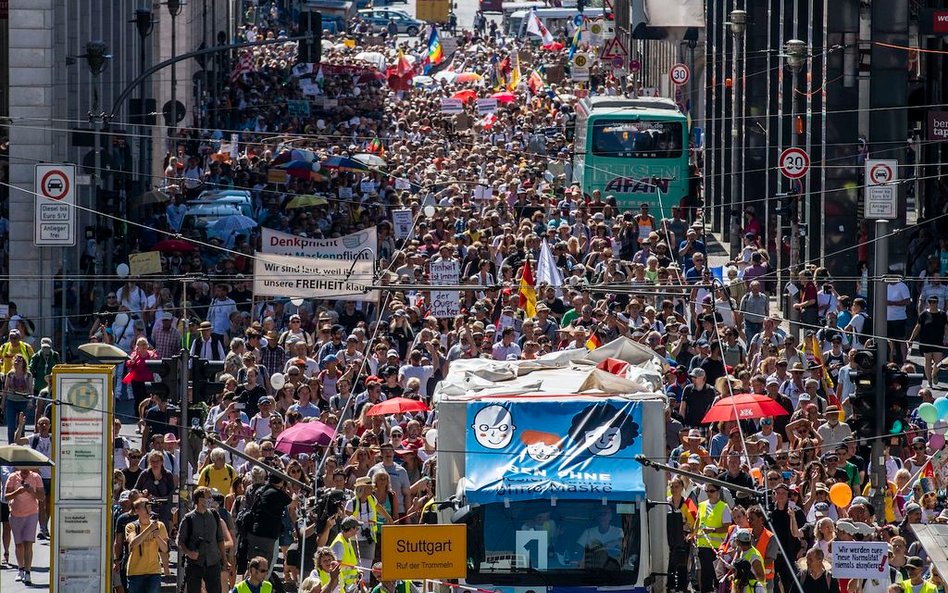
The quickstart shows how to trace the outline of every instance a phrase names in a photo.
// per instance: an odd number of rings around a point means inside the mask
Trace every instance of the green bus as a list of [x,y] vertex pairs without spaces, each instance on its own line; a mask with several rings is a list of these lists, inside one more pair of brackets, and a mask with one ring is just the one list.
[[605,96],[580,99],[576,107],[573,172],[573,181],[579,183],[585,196],[591,196],[594,190],[600,190],[604,198],[613,195],[621,211],[638,207],[643,203],[648,203],[652,212],[661,217],[671,217],[671,208],[688,202],[689,182],[689,135],[687,118],[672,100],[664,98],[629,98]]

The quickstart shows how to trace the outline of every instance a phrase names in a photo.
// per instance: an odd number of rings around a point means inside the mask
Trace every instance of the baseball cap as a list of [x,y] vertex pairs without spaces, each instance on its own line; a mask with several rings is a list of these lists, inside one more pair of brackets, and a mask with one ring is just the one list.
[[165,433],[163,440],[166,443],[174,443],[178,442],[178,438],[176,437],[174,433],[168,432],[170,433]]
[[695,368],[690,371],[689,376],[694,377],[705,377],[706,375],[704,369],[700,368]]
[[750,531],[745,529],[741,529],[743,530],[738,531],[736,538],[739,543],[745,543],[749,544],[752,543],[752,535]]
[[394,349],[389,349],[387,352],[386,356],[389,357],[393,357],[398,358],[399,356],[398,351]]
[[920,557],[916,556],[911,556],[906,559],[905,565],[910,568],[919,569],[924,567],[924,562]]

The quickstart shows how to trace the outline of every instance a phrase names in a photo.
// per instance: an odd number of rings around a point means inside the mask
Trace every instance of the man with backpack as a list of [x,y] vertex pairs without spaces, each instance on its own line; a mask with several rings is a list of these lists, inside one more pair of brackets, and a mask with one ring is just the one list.
[[866,311],[867,307],[866,301],[860,297],[853,300],[852,309],[852,318],[846,326],[843,331],[847,334],[851,336],[850,342],[852,349],[861,349],[865,347],[866,341],[872,337],[872,320]]
[[224,525],[217,511],[207,507],[212,498],[212,489],[201,486],[193,491],[194,509],[185,516],[178,534],[178,552],[186,559],[185,570],[186,592],[191,593],[200,593],[202,580],[207,592],[221,591],[221,571],[229,568],[225,548]]
[[[262,556],[268,560],[268,565],[272,567],[278,550],[277,545],[282,529],[282,519],[284,511],[292,504],[296,504],[295,496],[291,496],[289,492],[289,485],[278,474],[269,474],[266,485],[256,496],[250,509],[251,517],[247,537],[247,553],[248,557]],[[269,571],[265,577],[269,578]]]

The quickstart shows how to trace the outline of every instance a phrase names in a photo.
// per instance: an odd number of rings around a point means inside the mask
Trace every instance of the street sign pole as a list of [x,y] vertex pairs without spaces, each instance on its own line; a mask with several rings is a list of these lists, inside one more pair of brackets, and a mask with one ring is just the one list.
[[[179,394],[180,410],[180,445],[178,470],[179,474],[178,489],[178,521],[183,521],[184,516],[188,512],[187,505],[190,499],[188,487],[190,454],[189,431],[189,411],[188,406],[189,402],[188,391],[189,377],[188,373],[189,353],[188,349],[182,349],[179,354],[178,367],[178,376],[179,384],[177,388]],[[177,577],[177,591],[184,591],[185,565],[187,560],[179,550]],[[173,393],[173,387],[169,385],[169,393]]]
[[885,443],[883,439],[888,429],[885,425],[885,402],[886,390],[884,370],[888,356],[887,329],[886,319],[887,309],[887,291],[883,276],[888,271],[888,220],[878,218],[875,225],[873,301],[873,341],[876,345],[875,376],[876,393],[875,408],[877,412],[875,430],[877,437],[872,443],[871,452],[873,472],[870,477],[872,488],[872,503],[876,509],[884,509],[887,478],[884,451]]

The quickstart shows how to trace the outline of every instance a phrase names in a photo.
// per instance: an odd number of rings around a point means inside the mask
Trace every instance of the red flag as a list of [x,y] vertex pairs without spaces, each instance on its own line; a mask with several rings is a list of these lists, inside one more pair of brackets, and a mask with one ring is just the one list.
[[242,53],[231,74],[231,82],[237,81],[242,75],[254,72],[254,59],[251,51],[247,50]]

